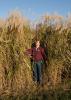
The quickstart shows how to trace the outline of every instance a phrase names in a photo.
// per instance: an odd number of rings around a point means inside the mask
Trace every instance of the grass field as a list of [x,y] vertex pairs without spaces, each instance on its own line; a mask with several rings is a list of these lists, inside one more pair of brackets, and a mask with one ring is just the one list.
[[[0,100],[71,100],[71,16],[65,17],[64,17],[60,15],[46,15],[40,17],[41,21],[38,20],[37,24],[33,23],[33,25],[30,24],[30,21],[20,14],[20,12],[14,11],[4,20],[5,19],[0,19]],[[39,38],[41,42],[41,46],[45,48],[45,50],[48,60],[47,58],[47,63],[48,64],[44,65],[43,73],[43,77],[44,87],[40,86],[41,87],[37,87],[32,78],[32,68],[30,59],[28,56],[24,55],[25,50],[29,48],[30,48],[37,38]],[[35,27],[36,25],[36,29]]]

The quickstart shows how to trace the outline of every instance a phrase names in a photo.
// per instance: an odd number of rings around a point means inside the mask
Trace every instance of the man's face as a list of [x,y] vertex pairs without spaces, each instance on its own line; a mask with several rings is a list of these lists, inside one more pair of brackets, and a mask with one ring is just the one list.
[[39,47],[40,45],[40,41],[37,41],[36,43],[36,47]]

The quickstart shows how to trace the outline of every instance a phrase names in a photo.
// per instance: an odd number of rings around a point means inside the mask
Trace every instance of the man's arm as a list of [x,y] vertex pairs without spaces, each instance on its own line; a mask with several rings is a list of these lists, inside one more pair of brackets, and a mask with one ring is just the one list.
[[42,48],[42,54],[45,61],[47,60],[47,56],[46,56],[44,48]]
[[31,57],[32,53],[32,48],[28,49],[23,53],[25,54],[30,57]]

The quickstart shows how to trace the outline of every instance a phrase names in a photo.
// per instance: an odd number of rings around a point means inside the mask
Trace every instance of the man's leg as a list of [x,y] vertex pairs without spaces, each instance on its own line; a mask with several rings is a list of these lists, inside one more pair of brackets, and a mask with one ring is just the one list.
[[38,67],[36,62],[33,62],[33,75],[34,81],[36,81],[37,83],[38,79],[38,76],[37,69],[38,71],[37,67]]
[[42,83],[42,71],[43,63],[44,62],[40,61],[37,63],[38,67],[38,73],[37,71],[38,78],[38,82],[41,83]]

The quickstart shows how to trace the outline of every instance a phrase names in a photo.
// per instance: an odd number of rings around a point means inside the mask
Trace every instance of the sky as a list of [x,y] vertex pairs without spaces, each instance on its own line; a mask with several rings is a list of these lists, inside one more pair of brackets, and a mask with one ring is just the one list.
[[16,9],[20,11],[21,11],[21,13],[29,19],[32,20],[34,20],[43,15],[47,13],[49,14],[56,13],[60,14],[61,15],[65,16],[69,13],[71,12],[71,0],[0,0],[0,17],[5,18],[7,17],[10,12],[16,10]]

